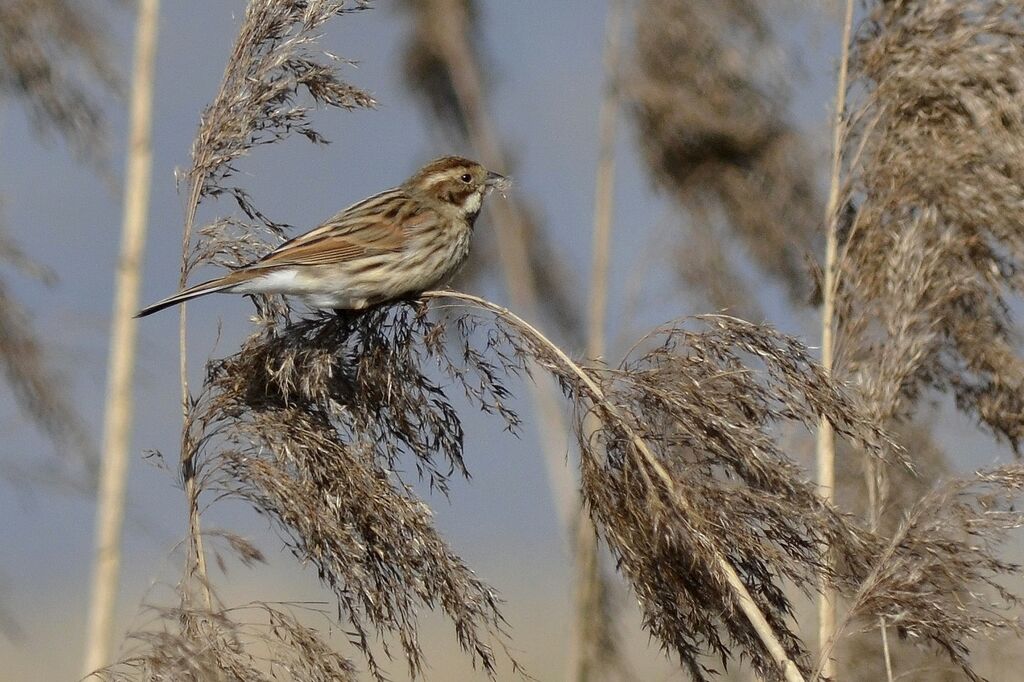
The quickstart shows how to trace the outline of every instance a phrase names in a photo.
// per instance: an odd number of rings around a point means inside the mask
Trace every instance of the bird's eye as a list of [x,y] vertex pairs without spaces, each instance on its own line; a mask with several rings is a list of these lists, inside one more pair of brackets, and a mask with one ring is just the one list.
[[461,176],[461,181],[467,184],[468,184],[472,181],[472,177],[471,174],[467,173]]

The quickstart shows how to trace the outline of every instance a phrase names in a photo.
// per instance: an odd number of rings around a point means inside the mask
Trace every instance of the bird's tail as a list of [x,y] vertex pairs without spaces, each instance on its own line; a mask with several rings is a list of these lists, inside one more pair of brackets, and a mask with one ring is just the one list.
[[205,295],[230,289],[239,283],[237,279],[232,280],[230,276],[219,278],[198,284],[183,290],[158,302],[144,308],[134,316],[137,318],[144,317],[164,309],[191,299]]

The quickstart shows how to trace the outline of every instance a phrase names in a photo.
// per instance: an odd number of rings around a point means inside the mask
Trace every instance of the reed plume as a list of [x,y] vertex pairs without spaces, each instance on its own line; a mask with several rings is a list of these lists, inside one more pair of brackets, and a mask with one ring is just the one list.
[[655,186],[667,193],[685,213],[687,219],[678,268],[684,281],[716,307],[754,306],[755,297],[744,294],[744,279],[731,254],[737,245],[756,267],[785,287],[796,302],[806,300],[812,287],[806,264],[808,255],[816,251],[822,206],[815,184],[814,159],[803,137],[788,119],[787,105],[791,90],[786,63],[782,60],[770,17],[773,4],[739,0],[729,2],[645,0],[637,12],[634,71],[625,82],[625,96],[631,104],[639,148]]
[[[388,310],[351,319],[322,316],[295,323],[289,307],[281,300],[261,299],[259,330],[234,357],[210,363],[203,391],[195,398],[188,396],[181,458],[191,517],[190,565],[183,584],[181,609],[161,610],[158,625],[133,636],[139,646],[104,675],[202,680],[214,670],[256,680],[270,672],[255,662],[239,632],[238,610],[221,607],[206,571],[198,520],[200,494],[212,499],[241,498],[274,521],[295,557],[316,567],[320,579],[335,594],[339,615],[373,677],[384,678],[372,646],[380,634],[396,640],[413,676],[422,670],[415,615],[422,607],[439,606],[451,616],[460,641],[485,670],[493,670],[496,661],[488,640],[502,633],[496,595],[464,566],[435,531],[429,509],[395,473],[400,453],[414,452],[418,471],[443,491],[450,475],[463,472],[461,423],[437,386],[417,368],[411,355],[429,346],[426,326],[386,321]],[[373,106],[372,98],[341,80],[337,67],[314,50],[314,39],[330,17],[365,8],[365,3],[252,0],[217,97],[204,114],[194,147],[185,229],[182,280],[199,264],[254,261],[282,237],[283,227],[264,216],[242,187],[232,184],[238,160],[257,145],[277,142],[295,132],[315,142],[325,141],[309,123],[310,102],[342,108]],[[262,610],[261,642],[287,640],[287,648],[302,662],[293,679],[330,679],[353,666],[314,631],[296,624],[281,628],[282,615],[268,606]],[[191,229],[202,198],[232,196],[245,217],[219,219],[200,229],[194,243]],[[504,405],[507,393],[491,377],[490,361],[481,359],[480,395],[491,396],[490,408],[516,420]],[[190,596],[195,589],[207,593],[205,607]]]
[[1017,349],[1018,332],[1009,303],[1021,293],[1024,246],[1019,229],[1024,168],[1020,156],[1024,119],[1021,113],[1024,51],[1018,40],[1024,30],[1024,9],[1014,2],[990,1],[954,2],[931,0],[911,3],[880,3],[873,7],[856,40],[853,68],[864,94],[852,116],[846,158],[849,167],[843,202],[852,209],[841,229],[838,292],[840,351],[837,361],[860,380],[870,404],[881,419],[905,419],[923,393],[933,388],[953,395],[959,409],[976,418],[991,433],[1016,449],[1024,431],[1024,363]]
[[[28,108],[37,134],[59,134],[73,150],[102,164],[107,152],[102,95],[117,91],[120,80],[111,62],[101,17],[74,0],[6,0],[0,3],[0,96],[7,96]],[[60,477],[77,488],[90,488],[95,484],[98,462],[81,419],[62,391],[28,312],[10,295],[6,283],[0,279],[0,363],[19,406],[52,439],[60,452],[74,457],[73,472],[50,470],[42,478]],[[27,276],[52,284],[56,278],[54,272],[25,253],[4,227],[0,225],[0,263]],[[17,470],[15,463],[4,463],[7,476],[39,479],[39,472]]]
[[[22,101],[33,112],[32,121],[40,132],[57,132],[77,151],[104,158],[106,151],[106,136],[103,107],[99,96],[90,85],[90,81],[97,82],[108,90],[119,90],[120,79],[111,61],[102,18],[77,0],[6,0],[0,4],[0,90]],[[85,72],[87,79],[76,78],[73,74]]]
[[[831,219],[835,245],[825,288],[826,307],[834,319],[834,373],[856,385],[878,422],[901,430],[916,416],[921,399],[938,392],[951,394],[959,408],[1016,451],[1021,433],[1021,361],[1010,301],[1020,295],[1019,265],[1023,252],[1014,226],[1019,220],[1019,164],[1013,160],[1021,129],[1018,86],[1024,56],[1014,42],[1024,26],[1022,10],[1015,2],[920,2],[872,4],[851,45],[851,107],[837,124],[842,155],[837,157],[835,198]],[[866,470],[870,517],[878,519],[886,501],[890,470]],[[961,649],[946,647],[954,662],[965,663]]]

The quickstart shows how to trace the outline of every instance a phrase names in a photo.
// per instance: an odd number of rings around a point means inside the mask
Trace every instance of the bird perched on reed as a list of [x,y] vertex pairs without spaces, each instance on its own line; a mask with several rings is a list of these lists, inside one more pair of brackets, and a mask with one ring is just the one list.
[[456,272],[468,256],[473,227],[485,197],[493,188],[506,189],[509,180],[468,159],[451,156],[431,161],[401,185],[372,196],[346,208],[315,229],[286,242],[260,260],[215,279],[190,287],[143,309],[137,316],[142,317],[185,301],[211,293],[260,294],[282,294],[298,296],[312,308],[357,310],[420,292],[444,282]]

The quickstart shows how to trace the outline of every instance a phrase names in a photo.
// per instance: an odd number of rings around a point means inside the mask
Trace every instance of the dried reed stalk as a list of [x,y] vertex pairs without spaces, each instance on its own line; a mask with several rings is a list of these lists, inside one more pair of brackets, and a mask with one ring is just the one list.
[[[599,113],[598,160],[596,173],[592,241],[592,259],[587,321],[586,354],[589,358],[603,358],[606,352],[605,330],[606,324],[614,198],[616,125],[619,105],[619,68],[622,26],[624,22],[625,7],[623,0],[612,0],[608,9],[603,60],[604,76],[604,92]],[[566,679],[584,682],[595,679],[600,672],[614,668],[618,655],[612,624],[612,614],[607,612],[609,587],[605,582],[599,559],[597,532],[580,498],[577,518],[574,556],[576,604],[574,624],[568,657],[569,673]],[[585,436],[588,440],[598,431],[598,424],[592,419],[584,424]]]
[[[853,18],[853,0],[847,0],[844,11],[841,53],[837,78],[833,125],[832,156],[828,201],[826,211],[826,243],[823,284],[821,349],[823,369],[831,374],[834,366],[834,343],[836,304],[836,280],[843,139],[845,135],[846,99]],[[835,503],[835,436],[831,423],[823,418],[818,428],[816,446],[818,492],[827,503]],[[836,592],[829,587],[827,579],[823,577],[820,582],[820,594],[818,602],[818,650],[823,650],[834,637],[836,612]],[[827,678],[835,677],[835,667],[831,658],[823,662],[822,675]],[[826,563],[832,561],[830,548],[826,546],[821,549],[826,554]]]
[[109,662],[120,565],[120,548],[134,400],[133,383],[136,350],[137,322],[134,316],[139,307],[139,290],[148,216],[152,163],[152,106],[159,17],[159,0],[142,0],[138,8],[131,96],[121,247],[115,285],[115,298],[112,315],[103,439],[103,453],[98,500],[95,549],[83,673],[87,675]]

